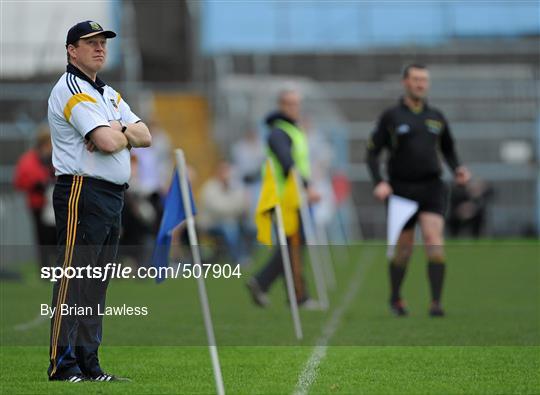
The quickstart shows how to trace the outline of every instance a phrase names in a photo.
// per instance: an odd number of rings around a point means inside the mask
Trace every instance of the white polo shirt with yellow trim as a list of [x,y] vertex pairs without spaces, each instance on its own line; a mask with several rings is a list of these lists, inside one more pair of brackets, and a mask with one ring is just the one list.
[[116,120],[126,124],[141,121],[131,110],[129,106],[114,89],[107,85],[102,86],[103,95],[87,81],[67,71],[60,78],[52,90],[48,102],[48,117],[53,148],[53,164],[56,175],[80,175],[100,179],[121,185],[128,182],[130,175],[130,154],[127,148],[113,154],[105,154],[98,151],[90,152],[85,148],[85,136],[99,126],[109,126],[109,121]]

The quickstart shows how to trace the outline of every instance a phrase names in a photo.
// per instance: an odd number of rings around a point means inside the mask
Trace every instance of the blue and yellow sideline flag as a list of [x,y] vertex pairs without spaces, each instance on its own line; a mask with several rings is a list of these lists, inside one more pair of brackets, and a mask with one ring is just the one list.
[[[167,194],[164,205],[164,210],[156,241],[151,263],[153,267],[168,267],[169,263],[169,256],[172,234],[173,229],[180,224],[186,219],[186,215],[182,197],[181,187],[178,175],[178,170],[175,169],[168,194]],[[191,188],[188,183],[189,192],[193,215],[197,214],[192,194]],[[155,281],[160,282],[165,278],[158,277]]]
[[283,218],[284,229],[286,236],[291,236],[298,232],[299,226],[299,212],[301,204],[301,200],[300,195],[295,177],[294,170],[291,169],[285,182],[281,203]]
[[267,161],[265,166],[262,184],[257,207],[255,213],[255,222],[257,230],[257,240],[263,244],[270,245],[272,244],[272,225],[271,212],[279,203],[279,199],[276,181],[271,166],[270,161]]

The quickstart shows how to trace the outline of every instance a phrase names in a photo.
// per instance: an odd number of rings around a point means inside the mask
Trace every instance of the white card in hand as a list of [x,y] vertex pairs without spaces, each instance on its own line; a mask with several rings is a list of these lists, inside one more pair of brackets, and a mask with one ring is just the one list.
[[391,195],[388,202],[387,225],[387,241],[388,245],[387,254],[389,258],[393,256],[394,249],[403,228],[407,222],[418,210],[418,202],[395,195]]

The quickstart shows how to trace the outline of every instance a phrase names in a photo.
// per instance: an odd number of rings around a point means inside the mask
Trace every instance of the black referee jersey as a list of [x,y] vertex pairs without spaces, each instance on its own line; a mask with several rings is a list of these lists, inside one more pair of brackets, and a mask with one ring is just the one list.
[[442,169],[439,152],[443,155],[450,168],[454,171],[460,164],[454,147],[454,143],[449,126],[442,112],[424,102],[423,106],[417,113],[407,106],[402,98],[399,103],[383,112],[368,143],[368,150],[367,161],[370,173],[375,184],[383,180],[380,171],[378,157],[383,149],[387,149],[390,153],[387,164],[388,174],[390,181],[418,182],[432,180],[440,177]]

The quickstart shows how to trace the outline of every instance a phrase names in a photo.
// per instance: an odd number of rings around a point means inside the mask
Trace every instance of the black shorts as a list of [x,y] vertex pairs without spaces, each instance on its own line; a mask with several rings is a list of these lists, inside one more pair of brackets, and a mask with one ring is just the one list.
[[432,180],[416,182],[394,181],[390,182],[394,194],[417,202],[419,206],[418,212],[405,224],[404,229],[408,229],[413,228],[417,220],[418,213],[423,212],[429,212],[439,214],[443,217],[446,213],[448,201],[448,190],[447,186],[442,180],[437,178]]

